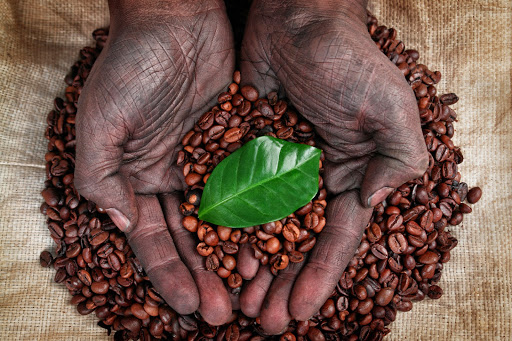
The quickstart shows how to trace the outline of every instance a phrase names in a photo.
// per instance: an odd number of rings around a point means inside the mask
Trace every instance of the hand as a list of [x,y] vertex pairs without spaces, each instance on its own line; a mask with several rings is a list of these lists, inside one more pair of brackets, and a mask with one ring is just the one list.
[[202,257],[197,254],[192,235],[181,227],[181,217],[178,211],[179,199],[174,192],[183,190],[183,177],[176,164],[177,151],[183,134],[191,129],[198,116],[215,103],[217,95],[229,85],[234,69],[234,54],[232,34],[223,3],[217,0],[187,1],[110,1],[111,23],[109,40],[95,64],[81,95],[77,120],[77,134],[75,184],[79,193],[106,210],[116,225],[127,234],[130,245],[144,267],[153,285],[171,307],[181,314],[190,314],[198,309],[206,321],[213,325],[224,324],[231,314],[230,298],[221,280],[215,273],[206,271]]
[[249,316],[260,316],[261,324],[265,331],[272,334],[282,332],[291,319],[306,320],[316,313],[330,295],[359,244],[364,229],[371,216],[373,206],[384,200],[396,187],[423,174],[428,164],[428,156],[422,135],[415,96],[401,73],[378,49],[367,32],[365,3],[357,0],[344,0],[340,2],[308,1],[301,0],[281,2],[256,0],[251,9],[242,47],[242,82],[255,85],[262,94],[277,90],[285,94],[300,113],[313,124],[324,142],[320,145],[326,156],[324,182],[332,197],[326,213],[327,223],[305,264],[295,264],[283,271],[275,278],[246,251],[240,257],[240,273],[246,279],[254,278],[243,290],[240,301],[242,311]]

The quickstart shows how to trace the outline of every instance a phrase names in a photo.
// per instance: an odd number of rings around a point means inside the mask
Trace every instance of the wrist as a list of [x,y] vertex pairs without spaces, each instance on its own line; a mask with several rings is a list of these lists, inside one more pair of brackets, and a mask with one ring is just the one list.
[[344,22],[350,25],[354,29],[358,28],[367,33],[366,23],[367,15],[367,6],[368,0],[286,0],[282,1],[266,0],[255,0],[251,8],[251,12],[256,12],[268,18],[272,21],[277,21],[285,25],[303,22],[303,20],[295,20],[302,18],[310,18],[314,20],[327,20],[331,19]]
[[114,24],[118,22],[122,25],[146,20],[149,21],[161,18],[192,17],[200,13],[214,9],[223,8],[223,4],[222,0],[108,0],[111,22]]

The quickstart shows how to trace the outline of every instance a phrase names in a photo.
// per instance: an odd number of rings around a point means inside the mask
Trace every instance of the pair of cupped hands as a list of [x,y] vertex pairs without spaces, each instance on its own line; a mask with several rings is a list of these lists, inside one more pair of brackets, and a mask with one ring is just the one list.
[[263,330],[270,335],[284,331],[291,319],[306,320],[318,310],[330,295],[357,247],[374,206],[383,200],[399,185],[423,174],[428,164],[428,156],[422,135],[415,96],[401,73],[378,49],[367,32],[365,2],[360,0],[325,1],[305,0],[274,1],[254,0],[250,10],[242,45],[240,66],[243,84],[251,84],[259,90],[260,96],[276,90],[285,95],[299,112],[312,123],[324,142],[320,146],[326,155],[324,183],[332,197],[326,213],[327,223],[315,246],[304,262],[291,265],[274,277],[267,266],[260,266],[250,247],[242,247],[238,256],[238,271],[247,281],[239,295],[230,295],[218,274],[205,270],[204,258],[197,254],[194,236],[181,226],[180,194],[184,189],[183,175],[175,162],[181,139],[203,113],[214,105],[218,94],[230,84],[235,66],[235,53],[232,30],[223,1],[217,0],[111,0],[109,4],[111,17],[110,34],[105,47],[95,64],[80,97],[76,130],[77,135],[75,181],[76,189],[85,197],[105,209],[116,225],[126,233],[130,244],[156,289],[171,307],[181,314],[189,314],[198,310],[206,322],[215,325],[225,324],[234,309],[240,309],[249,317],[259,317]]

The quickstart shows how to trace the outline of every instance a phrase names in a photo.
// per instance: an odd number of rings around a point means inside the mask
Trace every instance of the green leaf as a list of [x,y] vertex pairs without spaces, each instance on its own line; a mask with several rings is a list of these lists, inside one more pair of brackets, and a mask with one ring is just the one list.
[[198,213],[199,219],[219,225],[234,227],[248,227],[282,219],[306,204],[314,197],[318,190],[320,150],[307,145],[293,143],[266,136],[262,136],[251,141],[219,163],[210,176],[204,189]]

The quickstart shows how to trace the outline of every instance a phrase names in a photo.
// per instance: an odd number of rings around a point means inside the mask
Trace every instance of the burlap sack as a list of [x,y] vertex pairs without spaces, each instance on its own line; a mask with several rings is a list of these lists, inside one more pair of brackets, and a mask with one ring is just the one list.
[[[477,185],[483,188],[483,198],[460,227],[452,229],[460,242],[445,269],[441,284],[445,293],[439,301],[428,300],[415,304],[412,312],[399,314],[388,340],[507,340],[512,338],[512,252],[512,177],[511,173],[512,133],[511,107],[512,3],[508,0],[484,1],[403,1],[380,0],[371,2],[371,10],[383,24],[395,27],[406,46],[417,48],[421,54],[421,61],[431,68],[442,72],[443,80],[438,88],[439,92],[456,92],[461,99],[455,108],[459,116],[455,141],[463,149],[465,160],[461,168],[464,180],[471,186]],[[53,283],[54,270],[40,268],[38,260],[40,251],[54,248],[43,217],[39,212],[40,194],[45,176],[43,156],[47,145],[44,138],[45,118],[55,96],[63,94],[63,77],[77,56],[79,48],[92,42],[90,34],[93,29],[108,24],[106,1],[69,1],[3,0],[0,4],[0,238],[0,334],[3,340],[108,340],[106,332],[96,326],[96,316],[80,316],[69,302],[70,296],[64,286]]]

